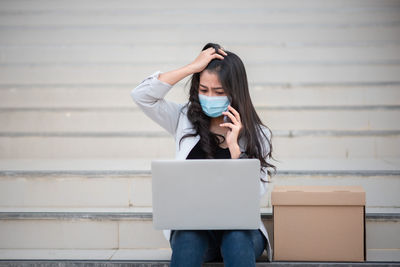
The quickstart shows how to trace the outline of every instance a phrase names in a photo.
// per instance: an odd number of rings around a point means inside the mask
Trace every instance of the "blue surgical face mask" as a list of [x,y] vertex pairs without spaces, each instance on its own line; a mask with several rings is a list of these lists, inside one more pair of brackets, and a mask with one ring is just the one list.
[[199,95],[199,100],[203,111],[207,116],[212,117],[218,117],[222,115],[222,112],[226,111],[228,109],[228,105],[230,104],[229,100],[227,96],[215,96],[211,97],[200,94]]

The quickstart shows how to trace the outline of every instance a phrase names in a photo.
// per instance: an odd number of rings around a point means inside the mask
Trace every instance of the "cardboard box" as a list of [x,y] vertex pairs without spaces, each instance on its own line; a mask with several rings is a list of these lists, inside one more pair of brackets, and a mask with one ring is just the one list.
[[365,230],[365,192],[362,186],[275,186],[271,195],[271,200],[273,208],[274,237],[273,260],[278,261],[351,261],[360,262],[366,260]]

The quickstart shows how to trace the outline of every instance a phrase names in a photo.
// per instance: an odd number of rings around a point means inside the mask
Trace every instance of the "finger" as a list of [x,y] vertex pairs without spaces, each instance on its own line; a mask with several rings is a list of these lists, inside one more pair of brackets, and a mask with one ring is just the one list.
[[[230,111],[225,111],[227,116],[229,116],[229,117],[234,124],[236,124],[234,125],[238,124],[242,123],[240,121],[240,117],[239,115],[239,119],[233,114],[230,112],[228,112],[233,110],[229,110]],[[221,113],[224,114],[224,112]],[[229,105],[228,108],[229,109]]]
[[209,48],[205,50],[207,52],[211,54],[215,53],[215,49],[213,47],[209,47]]
[[224,54],[225,54],[226,57],[228,55],[224,50],[220,49],[218,50],[220,51]]
[[239,122],[241,121],[240,116],[240,114],[230,105],[229,104],[228,108],[235,116],[235,117]]
[[222,113],[222,114],[227,115],[231,120],[234,124],[237,124],[238,122],[236,118],[233,114],[227,111],[223,112]]
[[219,125],[222,127],[227,127],[231,129],[231,131],[234,127],[235,126],[231,123],[223,123]]
[[225,58],[221,55],[216,53],[215,55],[214,53],[214,58],[218,58],[222,60],[223,59]]

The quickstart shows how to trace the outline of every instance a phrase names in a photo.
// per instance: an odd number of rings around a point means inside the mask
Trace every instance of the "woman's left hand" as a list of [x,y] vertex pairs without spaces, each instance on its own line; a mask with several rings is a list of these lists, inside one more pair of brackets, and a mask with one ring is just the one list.
[[223,115],[227,115],[230,119],[233,122],[229,123],[223,123],[219,125],[222,127],[228,127],[229,129],[226,135],[226,141],[232,155],[233,150],[236,153],[240,154],[240,149],[238,145],[238,137],[240,132],[242,128],[242,124],[241,122],[240,115],[234,108],[229,105],[228,107],[228,111],[222,113]]

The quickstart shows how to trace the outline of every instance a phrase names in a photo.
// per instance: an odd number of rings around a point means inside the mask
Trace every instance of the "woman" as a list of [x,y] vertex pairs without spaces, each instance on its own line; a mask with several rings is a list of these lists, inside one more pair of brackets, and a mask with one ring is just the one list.
[[[272,133],[261,121],[256,113],[249,94],[247,78],[244,66],[239,57],[233,53],[222,49],[218,44],[208,43],[193,62],[178,69],[163,73],[158,71],[149,76],[131,92],[132,98],[147,115],[174,136],[176,144],[176,159],[236,158],[258,158],[261,164],[260,177],[260,199],[267,190],[267,181],[266,176],[271,174],[267,168],[271,167],[277,170],[275,166],[267,162],[267,158],[271,157],[272,147],[271,143]],[[260,226],[258,230],[164,230],[164,235],[171,245],[172,251],[171,266],[200,266],[204,262],[219,260],[223,260],[226,266],[255,266],[256,259],[267,249],[268,259],[272,260],[272,252],[267,232],[260,218]],[[188,75],[192,75],[189,100],[185,105],[167,101],[163,98],[173,86]]]

